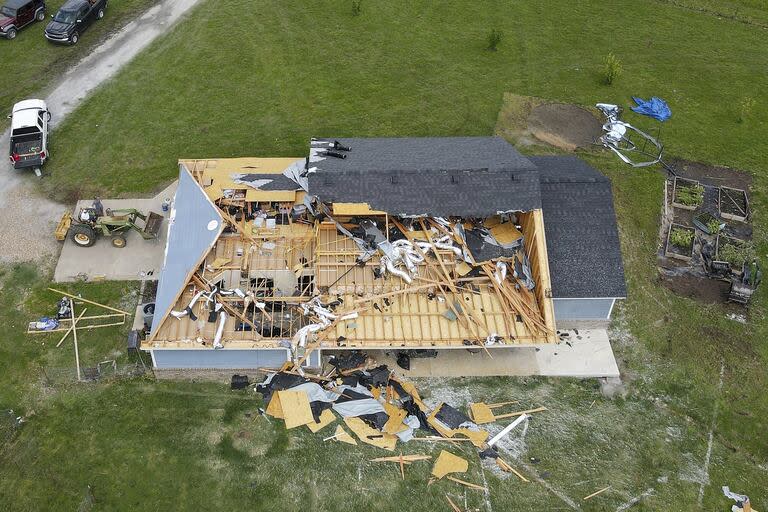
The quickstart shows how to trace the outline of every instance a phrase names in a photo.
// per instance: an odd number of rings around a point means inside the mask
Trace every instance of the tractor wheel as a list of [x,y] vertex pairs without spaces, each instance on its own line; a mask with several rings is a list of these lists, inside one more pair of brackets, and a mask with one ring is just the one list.
[[112,239],[111,244],[112,242],[113,247],[120,248],[124,248],[126,245],[126,240],[124,237],[120,236],[114,236]]
[[91,226],[83,224],[72,225],[70,229],[72,242],[81,247],[89,247],[95,244],[96,238],[96,232]]

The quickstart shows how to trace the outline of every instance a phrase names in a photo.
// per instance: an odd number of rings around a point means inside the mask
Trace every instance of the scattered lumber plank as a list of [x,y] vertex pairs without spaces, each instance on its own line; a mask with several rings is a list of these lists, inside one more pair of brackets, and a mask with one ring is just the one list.
[[611,489],[612,486],[608,485],[610,486],[608,486],[597,491],[583,498],[583,502],[590,499],[601,494],[610,489]]

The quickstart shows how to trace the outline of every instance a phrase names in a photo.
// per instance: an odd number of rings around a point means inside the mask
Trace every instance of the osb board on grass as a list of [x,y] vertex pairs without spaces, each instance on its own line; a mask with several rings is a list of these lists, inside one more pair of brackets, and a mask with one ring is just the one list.
[[592,108],[586,108],[578,105],[558,102],[535,97],[505,93],[494,132],[517,146],[546,145],[568,151],[579,149],[590,149],[602,133],[601,123],[598,112]]

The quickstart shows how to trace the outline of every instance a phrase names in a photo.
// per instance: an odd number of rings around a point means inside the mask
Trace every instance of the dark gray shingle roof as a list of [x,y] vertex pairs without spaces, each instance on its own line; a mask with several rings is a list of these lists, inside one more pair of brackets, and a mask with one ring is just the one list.
[[[313,140],[309,166],[309,193],[318,197],[325,202],[364,202],[374,209],[386,211],[390,214],[444,216],[484,216],[503,211],[525,211],[541,207],[538,178],[534,165],[507,142],[497,137],[446,137],[442,138],[350,138]],[[343,159],[316,154],[327,148],[327,142],[335,140],[351,149]]]
[[613,297],[626,297],[626,287],[611,186],[609,179],[580,159],[568,156],[531,157],[531,161],[538,167],[541,181],[541,198],[553,294],[554,298]]
[[393,170],[403,171],[489,169],[503,168],[525,170],[535,170],[534,165],[510,144],[500,137],[409,137],[407,138],[361,138],[313,139],[310,148],[322,147],[322,141],[331,142],[337,140],[350,148],[346,159],[327,157],[323,160],[309,163],[310,167],[317,167],[318,172],[351,171],[370,171]]
[[418,173],[396,170],[371,172],[341,171],[326,174],[316,173],[309,174],[309,191],[325,202],[367,202],[372,209],[385,211],[391,214],[414,215],[478,217],[514,210],[525,211],[541,208],[538,176],[535,171],[514,171],[507,169],[476,169],[463,171],[427,170]]

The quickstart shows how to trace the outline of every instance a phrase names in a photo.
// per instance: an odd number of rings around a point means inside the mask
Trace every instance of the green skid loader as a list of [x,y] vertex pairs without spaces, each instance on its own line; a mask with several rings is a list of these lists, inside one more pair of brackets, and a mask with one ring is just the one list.
[[[89,247],[93,245],[99,235],[110,236],[113,247],[122,248],[126,245],[125,233],[130,230],[136,230],[144,240],[156,239],[162,224],[163,216],[154,212],[144,215],[138,210],[132,209],[105,210],[97,198],[91,208],[81,208],[76,218],[67,213],[61,220],[56,231],[57,239],[64,240],[68,234],[75,245],[82,247]],[[144,224],[143,228],[136,224],[137,219],[141,219]]]

